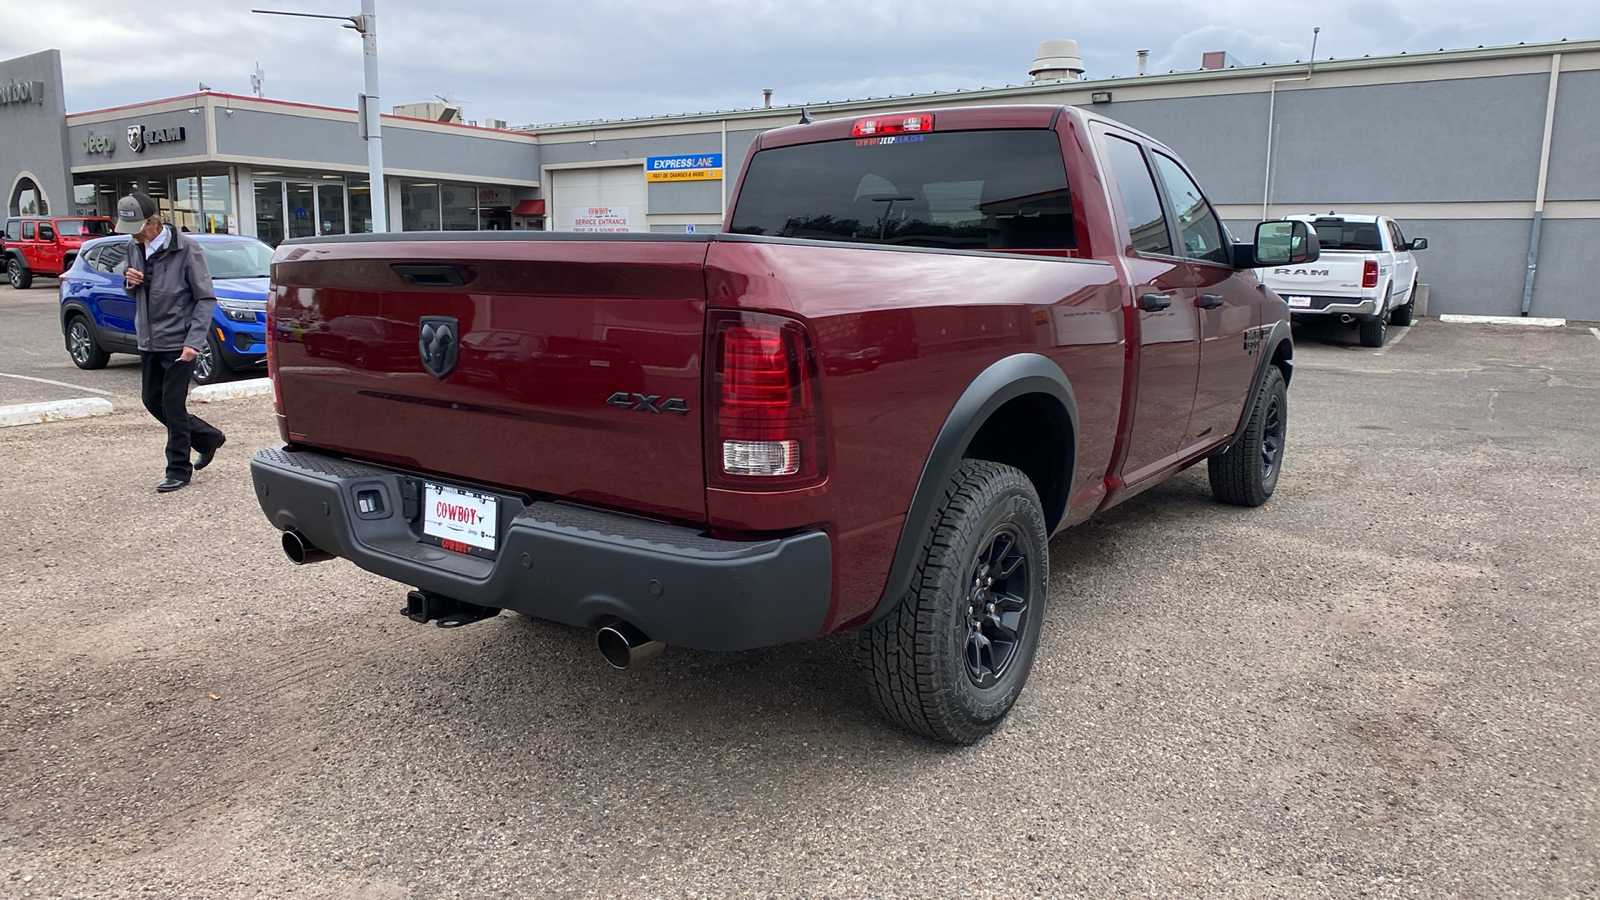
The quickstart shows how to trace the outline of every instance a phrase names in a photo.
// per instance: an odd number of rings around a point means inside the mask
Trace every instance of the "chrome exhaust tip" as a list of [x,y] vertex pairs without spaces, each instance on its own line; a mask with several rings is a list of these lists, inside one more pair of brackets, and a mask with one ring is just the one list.
[[1341,323],[1345,324],[1349,324],[1356,320],[1352,314],[1342,314],[1340,318]]
[[633,665],[658,655],[665,649],[665,644],[651,639],[628,622],[617,621],[602,627],[596,633],[597,647],[609,665],[623,671]]
[[301,533],[293,529],[282,531],[281,540],[282,549],[289,560],[296,565],[305,565],[334,559],[333,554],[316,547]]

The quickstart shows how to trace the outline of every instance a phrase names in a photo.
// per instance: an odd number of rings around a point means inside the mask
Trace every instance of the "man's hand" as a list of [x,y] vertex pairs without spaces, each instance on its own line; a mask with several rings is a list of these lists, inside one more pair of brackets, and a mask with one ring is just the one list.
[[137,286],[141,284],[144,279],[142,271],[129,268],[124,273],[125,281],[128,286]]
[[192,347],[184,346],[179,357],[179,362],[190,362],[197,358],[199,351]]

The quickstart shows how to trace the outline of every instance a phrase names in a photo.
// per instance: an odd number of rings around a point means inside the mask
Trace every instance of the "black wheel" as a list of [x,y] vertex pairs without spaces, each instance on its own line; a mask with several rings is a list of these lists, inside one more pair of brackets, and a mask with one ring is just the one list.
[[1393,310],[1388,324],[1399,327],[1410,326],[1414,319],[1416,284],[1413,283],[1406,304]]
[[81,315],[75,315],[70,319],[65,335],[66,348],[74,364],[81,369],[92,370],[103,368],[107,364],[110,354],[98,345],[87,319]]
[[1389,305],[1390,295],[1386,292],[1383,304],[1373,317],[1360,320],[1359,324],[1361,345],[1365,347],[1382,347],[1386,337],[1386,332],[1389,315]]
[[1048,539],[1042,508],[1032,484],[1020,470],[993,462],[969,460],[963,463],[946,487],[944,504],[924,542],[911,588],[888,617],[862,634],[863,655],[874,700],[890,721],[940,741],[973,744],[994,729],[1013,706],[1030,673],[1039,642],[1046,605],[1048,569]]
[[1244,433],[1232,446],[1208,459],[1209,480],[1216,500],[1235,505],[1257,507],[1263,505],[1273,494],[1281,470],[1286,436],[1288,406],[1285,380],[1277,366],[1268,366],[1266,378],[1255,398]]
[[15,289],[23,290],[31,287],[33,277],[31,271],[18,259],[14,257],[8,261],[7,273],[10,283]]
[[207,385],[229,380],[232,376],[232,372],[222,357],[215,334],[208,332],[205,345],[195,359],[192,380],[199,385]]

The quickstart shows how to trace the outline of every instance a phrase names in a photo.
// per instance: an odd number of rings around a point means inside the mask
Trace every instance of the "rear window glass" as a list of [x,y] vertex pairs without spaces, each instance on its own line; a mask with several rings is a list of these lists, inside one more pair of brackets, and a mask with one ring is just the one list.
[[60,234],[68,236],[103,236],[112,234],[111,222],[102,220],[69,220],[57,220]]
[[210,276],[215,279],[268,277],[273,250],[265,244],[258,241],[241,241],[211,242],[202,243],[202,251]]
[[1372,222],[1350,222],[1336,218],[1318,218],[1313,224],[1317,234],[1319,244],[1322,249],[1335,249],[1369,251],[1382,251],[1379,226]]
[[739,193],[731,228],[732,233],[864,243],[973,250],[1067,249],[1077,248],[1069,191],[1058,135],[1046,130],[1006,130],[899,135],[808,144],[760,151],[753,157]]

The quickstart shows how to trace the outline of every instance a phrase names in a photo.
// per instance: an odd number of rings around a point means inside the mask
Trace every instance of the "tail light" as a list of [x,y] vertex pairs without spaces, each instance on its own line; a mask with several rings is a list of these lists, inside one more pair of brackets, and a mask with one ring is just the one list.
[[853,125],[852,135],[856,137],[867,137],[882,134],[923,133],[933,131],[933,116],[926,114],[921,115],[881,117],[857,120]]
[[265,333],[267,369],[272,388],[275,417],[279,428],[280,436],[285,443],[291,442],[287,427],[287,421],[281,387],[278,375],[278,350],[277,345],[279,338],[276,326],[277,288],[269,283],[266,306],[266,328]]
[[1362,287],[1367,288],[1374,288],[1377,286],[1379,269],[1377,260],[1369,259],[1364,262]]
[[733,311],[712,311],[708,320],[710,376],[707,380],[707,462],[709,485],[744,490],[755,488],[792,488],[820,482],[826,475],[826,452],[819,398],[817,368],[808,333],[799,321],[769,314]]

